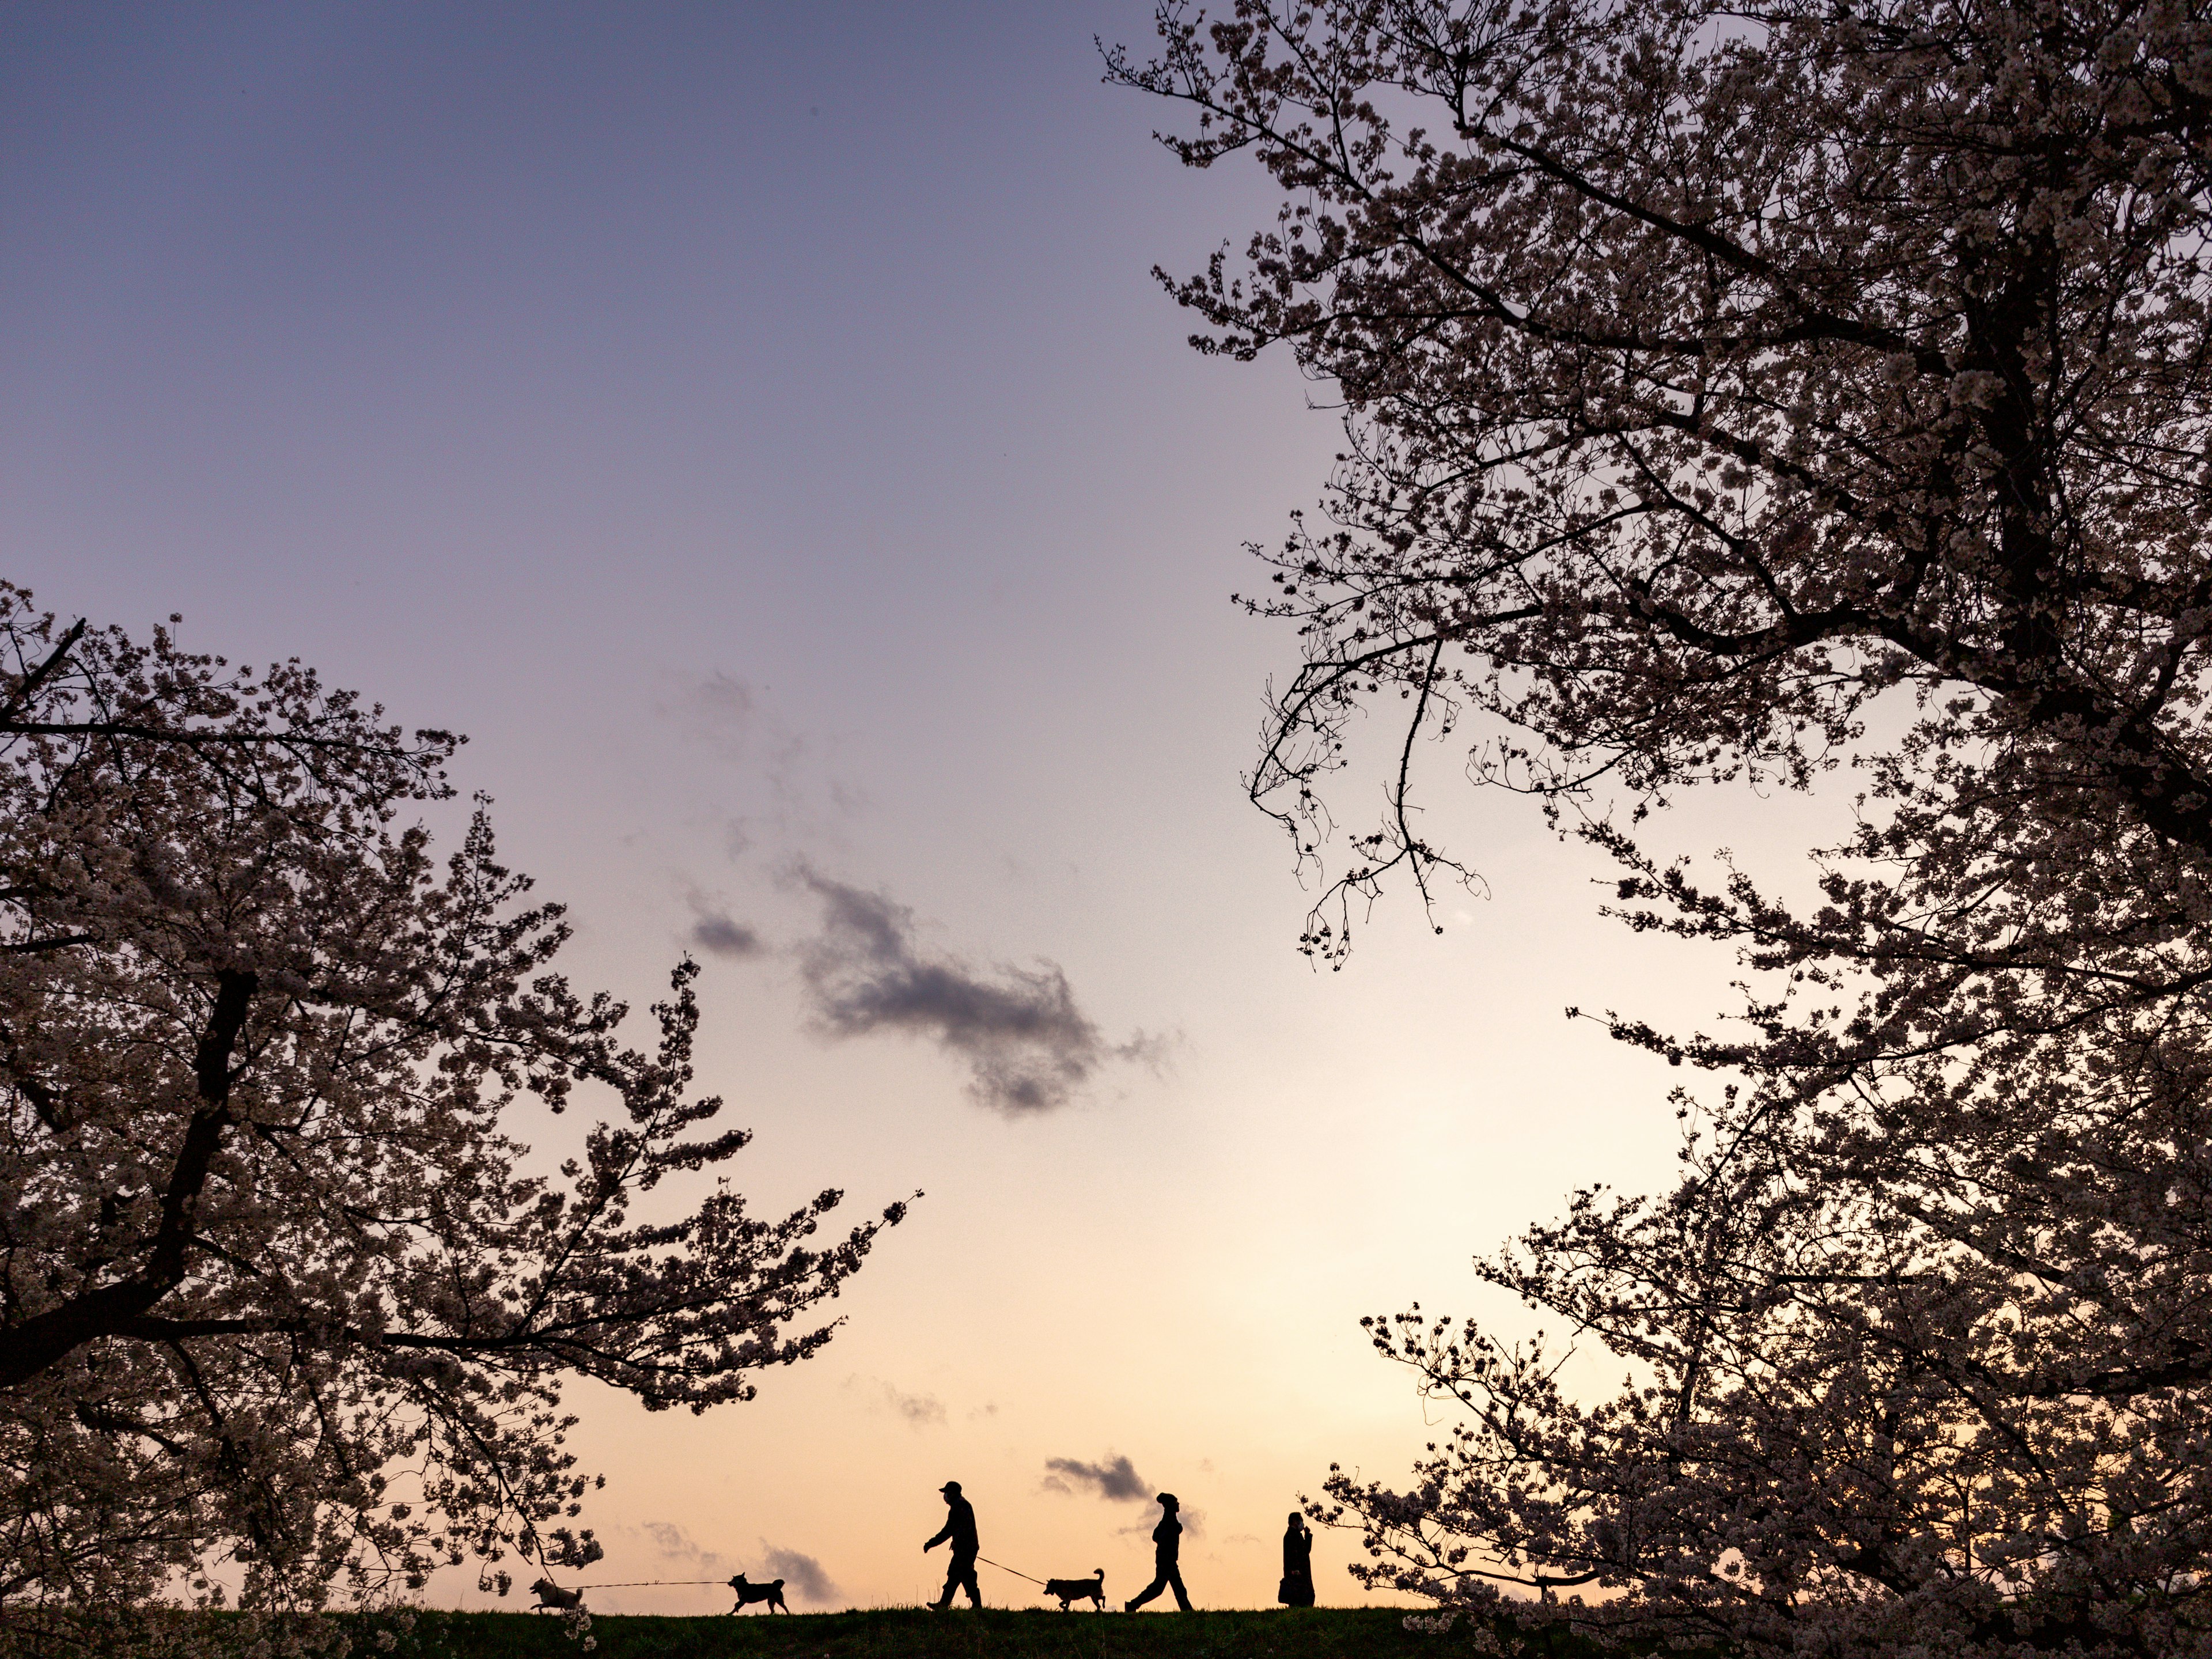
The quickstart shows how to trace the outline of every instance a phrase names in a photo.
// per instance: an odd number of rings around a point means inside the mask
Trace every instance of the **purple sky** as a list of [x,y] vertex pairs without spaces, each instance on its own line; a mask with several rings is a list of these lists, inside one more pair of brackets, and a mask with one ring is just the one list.
[[[1439,810],[1495,883],[1495,900],[1452,899],[1441,939],[1398,906],[1343,976],[1313,975],[1292,948],[1304,902],[1271,830],[1241,799],[1267,677],[1295,665],[1295,642],[1231,611],[1248,558],[1322,483],[1339,434],[1286,361],[1243,367],[1198,358],[1148,267],[1187,268],[1270,210],[1249,173],[1186,173],[1147,137],[1160,112],[1101,85],[1092,35],[1142,44],[1148,7],[1090,4],[9,8],[0,51],[0,570],[58,610],[139,628],[176,610],[192,644],[252,659],[297,653],[412,722],[467,730],[461,784],[492,792],[506,851],[575,909],[575,974],[644,1001],[687,944],[708,959],[706,1079],[761,1135],[744,1178],[766,1204],[842,1183],[868,1207],[920,1185],[930,1194],[845,1299],[852,1324],[823,1356],[707,1419],[658,1418],[580,1392],[614,1578],[693,1577],[813,1559],[838,1603],[908,1601],[934,1587],[918,1549],[954,1476],[1025,1571],[1106,1573],[1116,1596],[1140,1583],[1151,1511],[1048,1466],[1133,1467],[1203,1516],[1185,1571],[1202,1606],[1270,1601],[1283,1515],[1334,1461],[1398,1471],[1425,1438],[1419,1407],[1356,1327],[1409,1298],[1494,1316],[1464,1263],[1589,1180],[1663,1180],[1672,1146],[1663,1073],[1559,1018],[1565,1003],[1702,1015],[1724,1000],[1723,965],[1685,986],[1680,953],[1591,921],[1590,865],[1511,805],[1446,791]],[[999,1075],[1036,1061],[983,1028],[1006,1006],[1060,1010],[1061,1105],[1009,1116]],[[603,1611],[720,1607],[710,1591],[595,1597]],[[1340,1538],[1319,1550],[1323,1601],[1356,1600]]]

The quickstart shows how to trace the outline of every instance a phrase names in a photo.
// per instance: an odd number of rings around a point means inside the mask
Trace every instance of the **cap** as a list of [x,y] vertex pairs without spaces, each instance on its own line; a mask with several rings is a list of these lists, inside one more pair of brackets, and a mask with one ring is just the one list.
[[1156,1501],[1164,1507],[1179,1507],[1179,1499],[1172,1493],[1163,1492],[1157,1495]]
[[962,1490],[960,1483],[955,1480],[945,1483],[939,1488],[940,1492],[945,1493],[958,1494]]

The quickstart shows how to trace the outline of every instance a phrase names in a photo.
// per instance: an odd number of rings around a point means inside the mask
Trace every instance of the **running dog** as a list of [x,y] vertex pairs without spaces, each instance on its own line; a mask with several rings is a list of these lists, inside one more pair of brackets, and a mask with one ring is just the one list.
[[782,1595],[784,1581],[780,1578],[769,1583],[757,1584],[750,1583],[743,1573],[738,1573],[728,1583],[737,1594],[738,1601],[732,1611],[732,1615],[741,1612],[744,1607],[755,1602],[766,1603],[766,1611],[789,1611]]
[[1095,1577],[1049,1580],[1043,1585],[1043,1592],[1048,1597],[1057,1597],[1062,1612],[1068,1611],[1072,1601],[1087,1598],[1094,1603],[1094,1610],[1103,1612],[1104,1604],[1103,1585],[1103,1568],[1095,1570]]
[[533,1611],[569,1612],[581,1610],[583,1604],[582,1589],[563,1589],[547,1578],[541,1577],[530,1587],[539,1598]]

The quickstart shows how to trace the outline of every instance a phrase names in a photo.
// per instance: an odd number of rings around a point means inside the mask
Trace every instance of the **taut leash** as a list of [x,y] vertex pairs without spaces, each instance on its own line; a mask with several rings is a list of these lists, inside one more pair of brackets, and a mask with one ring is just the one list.
[[592,1589],[607,1588],[708,1585],[729,1586],[729,1581],[725,1579],[696,1581],[631,1581],[612,1583],[579,1584],[574,1587],[579,1589]]
[[1045,1581],[1038,1580],[1026,1574],[982,1557],[979,1553],[977,1559],[1043,1588]]

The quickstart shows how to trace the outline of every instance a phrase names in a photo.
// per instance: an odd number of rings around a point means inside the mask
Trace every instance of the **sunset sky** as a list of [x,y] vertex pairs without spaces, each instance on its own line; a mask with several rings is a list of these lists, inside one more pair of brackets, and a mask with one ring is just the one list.
[[[1149,138],[1168,112],[1103,85],[1094,36],[1143,45],[1151,9],[1132,0],[926,4],[9,8],[0,48],[0,571],[57,611],[143,629],[176,611],[189,644],[256,660],[296,654],[416,724],[466,731],[457,782],[492,794],[505,854],[573,910],[572,975],[645,1003],[686,950],[705,963],[702,1079],[759,1138],[737,1167],[766,1209],[841,1186],[859,1214],[924,1189],[839,1306],[848,1323],[819,1358],[762,1377],[759,1400],[694,1419],[577,1389],[581,1459],[609,1480],[590,1516],[609,1552],[583,1582],[786,1576],[797,1607],[920,1601],[942,1580],[939,1483],[958,1478],[976,1504],[985,1555],[1039,1577],[1103,1570],[1116,1601],[1149,1577],[1152,1492],[1175,1491],[1194,1518],[1183,1574],[1200,1607],[1272,1603],[1284,1516],[1334,1462],[1399,1475],[1431,1434],[1405,1376],[1372,1355],[1358,1320],[1413,1301],[1525,1331],[1531,1316],[1477,1284],[1468,1261],[1599,1181],[1638,1189],[1666,1181],[1675,1146],[1668,1069],[1561,1017],[1566,1005],[1702,1020],[1728,1005],[1726,958],[1631,936],[1594,915],[1606,869],[1515,800],[1476,793],[1435,757],[1432,826],[1484,873],[1489,891],[1382,908],[1344,973],[1315,972],[1295,949],[1305,900],[1277,833],[1243,798],[1268,678],[1295,669],[1296,640],[1231,608],[1261,541],[1317,495],[1340,434],[1285,357],[1245,366],[1199,357],[1149,268],[1188,269],[1273,212],[1249,168],[1188,173]],[[1679,827],[1692,850],[1804,844],[1740,801],[1705,805]],[[599,1611],[721,1611],[726,1591],[677,1587],[595,1593]],[[1315,1552],[1322,1601],[1358,1602],[1340,1534]],[[434,1604],[480,1601],[461,1571],[433,1583]],[[1043,1011],[1046,1044],[1011,1042],[1006,1020]],[[1031,1588],[985,1568],[986,1594],[1022,1606]],[[557,1158],[574,1124],[525,1131]]]

